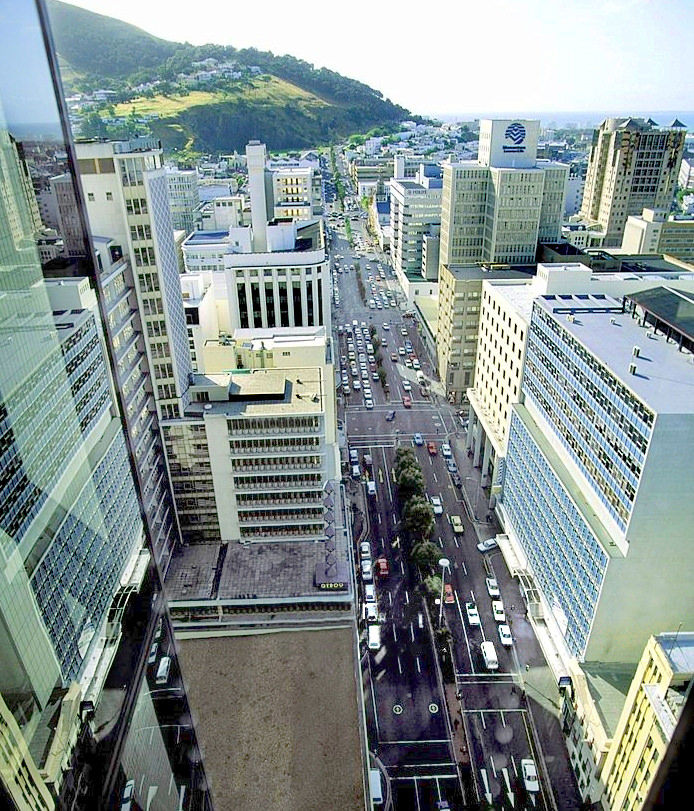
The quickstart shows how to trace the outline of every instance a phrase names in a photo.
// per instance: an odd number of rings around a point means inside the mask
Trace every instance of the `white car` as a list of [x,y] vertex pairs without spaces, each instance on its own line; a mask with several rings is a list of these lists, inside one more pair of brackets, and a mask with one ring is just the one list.
[[366,584],[364,587],[365,601],[367,603],[376,603],[376,595],[375,588],[373,584]]
[[450,458],[452,455],[452,451],[450,445],[446,443],[445,443],[441,445],[441,452],[443,457],[446,458]]
[[408,392],[411,391],[412,387],[410,381],[408,380],[403,380],[402,385],[403,389]]
[[490,597],[500,597],[500,592],[496,578],[487,577],[485,581],[487,590]]
[[439,515],[443,514],[443,508],[441,500],[439,496],[430,496],[430,501],[433,508],[434,515]]
[[355,391],[359,391],[361,388],[361,382],[358,380],[354,380],[352,385],[353,385],[354,392]]
[[478,610],[476,604],[473,602],[467,602],[465,606],[468,622],[472,626],[480,626],[480,619]]
[[539,783],[536,766],[532,759],[522,759],[520,764],[521,766],[521,772],[526,791],[532,793],[539,792]]
[[385,331],[389,331],[390,329],[390,325],[386,322],[384,322],[382,326]]
[[506,620],[505,613],[503,603],[501,600],[496,600],[492,601],[492,608],[493,616],[496,622],[502,623],[506,624]]
[[369,409],[373,409],[374,405],[373,400],[369,399],[365,399],[364,406],[365,404],[365,408]]
[[415,370],[419,370],[421,367],[419,360],[415,358],[412,362],[412,365]]
[[494,539],[487,539],[477,544],[478,550],[483,553],[494,549],[498,548],[498,542]]
[[363,394],[366,399],[373,399],[372,395],[372,391],[371,388],[365,386],[363,390]]
[[512,637],[509,626],[506,624],[502,624],[498,626],[498,632],[500,641],[502,645],[507,647],[511,647],[513,642]]
[[378,622],[378,609],[375,603],[369,603],[365,605],[366,611],[366,620],[369,622]]
[[368,541],[365,541],[360,543],[360,555],[362,559],[366,558],[371,559],[371,549],[370,545]]
[[372,581],[373,579],[372,563],[370,559],[363,558],[361,561],[362,577],[363,581]]

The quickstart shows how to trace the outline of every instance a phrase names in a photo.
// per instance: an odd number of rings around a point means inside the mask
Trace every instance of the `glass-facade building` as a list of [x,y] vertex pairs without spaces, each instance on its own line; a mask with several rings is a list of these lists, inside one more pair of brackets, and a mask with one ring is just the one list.
[[46,12],[41,1],[11,0],[3,5],[0,57],[0,807],[11,809],[117,809],[130,798],[130,808],[171,809],[211,809],[211,801],[181,677],[140,490],[133,441],[126,429],[113,351],[106,339],[107,306],[102,298],[79,185],[73,183],[72,244],[80,230],[84,251],[60,253],[60,240],[52,242],[55,252],[45,251],[36,193],[52,174],[77,178]]

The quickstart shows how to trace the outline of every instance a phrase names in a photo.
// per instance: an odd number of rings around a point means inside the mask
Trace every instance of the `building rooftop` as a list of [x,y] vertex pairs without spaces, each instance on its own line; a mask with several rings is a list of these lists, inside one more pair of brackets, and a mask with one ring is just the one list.
[[195,230],[186,238],[186,244],[189,246],[193,245],[212,244],[222,242],[227,242],[229,239],[229,234],[228,230],[224,231],[217,231]]
[[585,662],[582,667],[590,693],[609,738],[615,734],[618,722],[625,703],[628,692],[636,670],[636,665],[616,663],[592,662]]
[[465,264],[451,264],[445,266],[455,279],[461,281],[478,281],[500,279],[510,279],[527,280],[533,277],[536,272],[536,266],[532,265],[506,266],[502,268],[497,267],[493,268],[485,267],[478,263],[467,263]]
[[234,330],[233,339],[242,348],[259,351],[264,349],[269,351],[278,348],[286,349],[291,346],[320,346],[325,344],[327,340],[326,330],[324,326],[314,327],[268,328],[241,328]]
[[320,368],[237,370],[231,373],[210,375],[193,374],[192,387],[210,392],[213,396],[227,390],[227,398],[205,402],[192,402],[185,410],[185,417],[194,418],[223,414],[230,417],[249,417],[270,415],[319,414],[324,411],[324,383]]
[[[624,311],[622,302],[605,294],[587,295],[546,295],[538,297],[536,305],[554,314],[563,327],[607,367],[632,392],[657,413],[694,413],[694,365],[690,354],[678,350],[677,344],[669,342],[663,334],[654,334],[629,313]],[[636,373],[632,374],[629,369],[633,363],[636,367]],[[633,354],[635,346],[639,349],[638,357]]]
[[690,341],[694,341],[694,296],[684,291],[674,290],[661,286],[631,294],[627,297],[635,302],[652,315],[676,332],[687,337]]
[[531,279],[525,279],[512,284],[494,284],[493,287],[496,294],[506,299],[510,305],[527,324],[529,324],[532,312],[533,303],[537,295],[537,291],[531,283]]
[[660,645],[667,656],[671,667],[674,673],[689,675],[694,675],[694,632],[670,632],[656,635],[656,640]]

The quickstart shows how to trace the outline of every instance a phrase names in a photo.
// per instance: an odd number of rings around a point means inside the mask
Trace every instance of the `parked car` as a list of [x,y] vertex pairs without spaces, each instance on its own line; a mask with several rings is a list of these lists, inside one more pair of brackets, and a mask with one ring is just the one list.
[[454,534],[464,534],[464,529],[463,524],[460,516],[456,515],[451,515],[450,520],[453,530]]
[[492,608],[493,616],[496,622],[505,623],[506,621],[505,612],[502,600],[493,600],[492,603]]
[[365,399],[364,404],[366,409],[373,409],[374,405],[373,400],[369,399]]
[[459,489],[462,489],[462,483],[463,485],[462,479],[458,473],[456,473],[452,475],[452,480],[455,487]]
[[375,588],[373,584],[367,584],[364,586],[365,602],[368,603],[376,603],[376,595]]
[[448,472],[451,473],[457,473],[458,471],[457,465],[453,459],[448,459],[446,464]]
[[467,602],[465,606],[468,623],[472,626],[480,626],[480,618],[478,610],[476,604],[473,602]]
[[378,622],[378,609],[375,603],[367,603],[365,606],[366,611],[365,615],[368,622]]
[[441,452],[443,457],[446,458],[450,458],[452,455],[451,446],[447,443],[443,443],[441,446]]
[[487,590],[490,597],[500,597],[500,592],[496,578],[488,577],[485,580]]
[[513,642],[512,637],[509,626],[506,624],[500,624],[498,627],[498,632],[500,641],[502,645],[507,647],[511,647]]
[[539,792],[539,783],[536,766],[532,759],[521,759],[521,772],[526,791],[532,793]]
[[494,549],[498,548],[498,542],[494,539],[487,539],[477,544],[478,550],[483,553]]
[[450,604],[455,602],[455,599],[452,587],[450,584],[445,584],[444,591],[444,603]]
[[413,434],[413,440],[415,445],[418,446],[422,446],[423,444],[423,438],[421,433],[417,432]]
[[366,558],[371,559],[371,549],[369,541],[364,541],[360,543],[360,556],[362,559]]

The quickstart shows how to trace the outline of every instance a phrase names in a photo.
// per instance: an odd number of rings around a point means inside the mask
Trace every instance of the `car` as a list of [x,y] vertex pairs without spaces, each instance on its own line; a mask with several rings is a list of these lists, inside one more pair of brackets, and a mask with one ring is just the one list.
[[132,804],[132,797],[134,792],[135,784],[135,780],[130,780],[126,782],[123,792],[121,802],[121,811],[130,811]]
[[397,352],[391,352],[390,357],[391,361],[396,362],[398,361],[398,356]]
[[423,445],[423,441],[422,434],[418,432],[416,432],[413,436],[413,440],[415,445],[419,446]]
[[395,410],[392,410],[392,409],[387,412],[386,417],[386,421],[394,421],[396,414]]
[[349,384],[343,384],[342,388],[343,394],[348,395],[352,392],[351,391]]
[[365,603],[376,603],[376,595],[375,588],[373,584],[366,584],[364,587]]
[[379,375],[377,371],[373,371],[371,376],[372,378],[372,380],[377,381],[379,380]]
[[358,379],[353,381],[353,387],[354,391],[359,391],[361,388],[361,383]]
[[506,621],[505,612],[502,600],[493,600],[491,606],[492,604],[492,610],[493,616],[496,622],[505,623]]
[[366,409],[373,409],[374,405],[373,400],[369,399],[365,399],[364,404]]
[[456,464],[454,460],[449,458],[446,463],[446,466],[449,473],[457,473],[458,469]]
[[500,624],[498,627],[498,632],[500,641],[503,646],[510,647],[512,646],[513,641],[509,626],[506,624]]
[[430,456],[436,456],[438,453],[438,449],[436,443],[432,441],[428,442],[427,443],[427,450]]
[[406,358],[405,361],[405,366],[408,368],[413,368],[413,364],[411,360],[408,358]]
[[482,553],[498,548],[498,544],[496,540],[492,538],[483,541],[477,544],[477,549]]
[[421,367],[419,360],[415,358],[415,359],[412,360],[412,366],[415,370],[419,370]]
[[539,783],[536,766],[533,760],[528,758],[529,759],[522,759],[520,763],[522,776],[526,791],[530,793],[539,792]]
[[371,387],[365,386],[363,390],[363,394],[366,399],[373,399]]
[[360,556],[362,559],[366,558],[370,559],[372,554],[370,544],[367,540],[360,543]]
[[464,529],[463,524],[460,516],[456,515],[450,515],[450,521],[451,525],[455,534],[464,534]]
[[399,346],[398,351],[399,356],[405,356],[406,353],[404,347],[400,347]]
[[462,483],[463,485],[462,479],[458,473],[456,473],[452,475],[452,480],[455,487],[459,489],[462,489]]
[[500,592],[496,578],[488,577],[485,580],[487,590],[490,597],[500,597]]
[[412,401],[410,397],[406,395],[404,396],[403,397],[403,405],[404,407],[409,409],[412,405]]
[[406,328],[404,327],[402,328],[401,329],[401,335],[403,336],[407,336],[408,334],[408,332]]
[[408,392],[410,392],[412,388],[411,384],[409,380],[403,380],[402,385],[403,389]]
[[372,562],[370,558],[369,559],[363,558],[361,561],[362,579],[365,581],[370,581],[373,579]]
[[154,664],[157,658],[158,650],[159,645],[158,642],[154,642],[150,648],[150,652],[148,658],[148,664]]
[[452,456],[452,451],[450,445],[447,443],[443,443],[441,446],[441,452],[443,457],[446,458],[451,458]]
[[367,622],[378,622],[378,609],[375,603],[368,603],[365,605],[366,613],[366,618]]
[[468,623],[472,626],[480,626],[480,618],[478,610],[476,604],[473,602],[467,602],[465,606]]
[[433,508],[434,515],[443,515],[443,507],[442,502],[440,497],[435,495],[429,497],[430,502]]
[[361,372],[361,378],[364,380],[369,380],[369,373],[366,369],[362,369]]
[[382,326],[384,330],[388,331],[390,330],[390,326],[388,322],[384,322]]
[[450,584],[445,584],[444,589],[444,603],[451,604],[455,602],[455,599],[452,587]]

